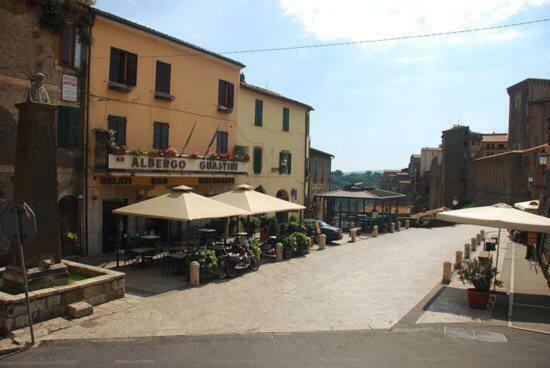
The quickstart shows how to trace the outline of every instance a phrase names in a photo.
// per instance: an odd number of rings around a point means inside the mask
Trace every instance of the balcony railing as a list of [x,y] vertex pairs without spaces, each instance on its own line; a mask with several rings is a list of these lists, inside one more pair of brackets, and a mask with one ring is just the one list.
[[109,144],[110,144],[110,135],[108,131],[103,131],[99,130],[95,132],[95,142],[94,165],[94,171],[106,171],[108,168]]

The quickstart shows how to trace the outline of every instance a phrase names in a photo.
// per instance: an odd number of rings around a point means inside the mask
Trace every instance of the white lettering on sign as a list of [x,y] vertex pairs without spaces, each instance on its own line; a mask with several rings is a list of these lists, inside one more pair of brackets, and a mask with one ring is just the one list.
[[62,76],[62,100],[68,101],[77,102],[77,88],[78,80],[76,76],[64,74]]
[[193,172],[216,173],[225,173],[246,174],[248,170],[248,162],[236,161],[215,160],[195,159],[176,157],[172,158],[168,157],[157,157],[124,155],[119,155],[109,154],[109,169],[120,170],[135,171]]

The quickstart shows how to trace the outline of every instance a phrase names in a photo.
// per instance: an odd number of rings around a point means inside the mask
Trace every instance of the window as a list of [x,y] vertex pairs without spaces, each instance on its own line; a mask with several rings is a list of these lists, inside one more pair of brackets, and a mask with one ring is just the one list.
[[282,130],[286,132],[289,132],[289,109],[286,107],[284,107],[283,110],[283,123]]
[[324,183],[325,181],[325,164],[322,160],[320,163],[321,169],[321,183]]
[[308,177],[309,177],[310,173],[310,159],[311,158],[307,157],[305,159],[305,176]]
[[171,66],[170,64],[160,61],[156,61],[156,80],[155,91],[163,93],[169,95],[170,93]]
[[76,27],[72,26],[66,26],[62,28],[61,34],[60,55],[62,65],[80,68],[81,64],[82,56],[82,47],[80,39]]
[[309,136],[310,128],[310,118],[309,111],[307,111],[305,117],[305,133],[306,137]]
[[223,80],[219,80],[218,99],[218,111],[225,112],[231,112],[233,108],[234,104],[234,85],[231,83]]
[[126,146],[126,118],[119,116],[108,116],[108,129],[115,131],[115,144],[120,147]]
[[58,106],[57,129],[57,148],[66,148],[71,149],[80,147],[80,136],[81,116],[80,109],[71,107],[62,106]]
[[255,125],[258,126],[263,126],[263,101],[261,100],[256,99],[255,102]]
[[282,174],[291,174],[292,158],[292,156],[290,152],[286,151],[281,151],[279,157],[279,173]]
[[169,123],[154,122],[154,135],[153,148],[164,150],[169,147]]
[[219,153],[227,153],[228,151],[228,133],[223,131],[218,131],[216,134],[216,152]]
[[137,55],[133,53],[115,48],[112,47],[110,54],[110,62],[109,81],[130,86],[136,86],[137,72]]
[[313,163],[314,165],[313,171],[314,173],[314,182],[317,182],[318,170],[318,160],[316,159],[315,158]]
[[253,152],[253,170],[255,174],[261,174],[262,170],[262,168],[263,152],[261,147],[254,147]]

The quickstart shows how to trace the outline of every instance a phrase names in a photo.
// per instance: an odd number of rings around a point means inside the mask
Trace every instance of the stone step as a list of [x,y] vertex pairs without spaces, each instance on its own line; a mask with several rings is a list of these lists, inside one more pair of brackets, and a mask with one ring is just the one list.
[[93,306],[90,304],[86,302],[80,301],[82,302],[78,302],[67,305],[66,309],[66,313],[72,318],[79,318],[90,315],[93,313]]

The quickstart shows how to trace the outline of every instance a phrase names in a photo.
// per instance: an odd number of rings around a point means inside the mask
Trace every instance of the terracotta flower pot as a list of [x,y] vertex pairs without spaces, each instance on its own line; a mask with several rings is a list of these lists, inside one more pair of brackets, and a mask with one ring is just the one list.
[[474,288],[468,288],[467,290],[468,300],[470,308],[476,309],[480,309],[484,310],[487,309],[487,305],[489,297],[489,292],[487,291],[478,291]]

